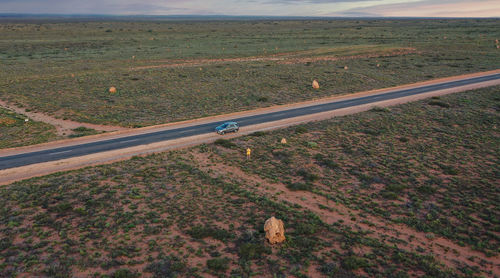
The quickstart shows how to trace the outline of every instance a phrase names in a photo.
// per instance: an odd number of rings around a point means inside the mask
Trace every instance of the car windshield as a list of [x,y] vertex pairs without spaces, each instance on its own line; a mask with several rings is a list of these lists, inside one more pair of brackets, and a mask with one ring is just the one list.
[[223,128],[227,128],[228,124],[224,124],[220,127]]

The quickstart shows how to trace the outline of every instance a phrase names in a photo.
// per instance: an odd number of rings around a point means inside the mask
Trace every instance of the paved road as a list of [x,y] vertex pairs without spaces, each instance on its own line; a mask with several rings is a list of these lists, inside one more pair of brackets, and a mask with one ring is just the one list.
[[[214,132],[214,128],[223,122],[216,122],[214,123],[202,124],[186,127],[119,138],[71,146],[9,156],[0,157],[0,170],[44,162],[53,161],[97,153],[107,151],[120,149],[191,136]],[[387,93],[331,102],[312,106],[297,108],[281,111],[237,118],[232,120],[239,123],[241,127],[269,122],[318,113],[382,101],[426,93],[434,91],[500,79],[500,74],[493,74],[486,76],[478,77],[430,85],[409,89],[396,90]]]

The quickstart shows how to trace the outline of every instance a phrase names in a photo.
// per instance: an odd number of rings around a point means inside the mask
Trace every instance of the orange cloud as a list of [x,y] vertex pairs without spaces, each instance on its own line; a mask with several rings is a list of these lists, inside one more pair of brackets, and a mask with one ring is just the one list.
[[427,1],[408,3],[378,5],[365,8],[361,8],[349,10],[350,13],[368,14],[375,16],[400,17],[500,17],[500,2],[497,0],[481,0],[477,1],[465,1],[447,2]]

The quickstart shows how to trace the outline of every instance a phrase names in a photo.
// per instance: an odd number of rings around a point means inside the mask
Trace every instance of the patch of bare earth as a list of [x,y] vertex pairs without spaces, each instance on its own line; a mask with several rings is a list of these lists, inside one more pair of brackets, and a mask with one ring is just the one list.
[[400,49],[386,53],[378,53],[358,55],[348,56],[330,56],[316,57],[294,58],[285,59],[277,63],[279,64],[292,64],[311,63],[327,61],[337,61],[348,60],[359,59],[374,58],[385,57],[400,56],[417,53],[417,50],[412,48],[403,48],[405,49]]
[[[451,269],[457,269],[464,266],[477,267],[487,276],[489,271],[496,276],[500,276],[499,257],[488,257],[484,254],[468,247],[464,247],[444,238],[419,232],[405,225],[392,223],[374,216],[364,214],[360,211],[348,208],[341,204],[330,201],[326,198],[307,191],[291,191],[283,183],[271,183],[255,175],[249,174],[234,166],[227,165],[221,157],[213,153],[202,153],[193,151],[193,155],[201,170],[214,177],[222,177],[226,179],[230,177],[246,188],[256,193],[265,195],[276,201],[294,203],[318,215],[326,224],[332,224],[340,221],[344,225],[350,226],[353,230],[369,232],[371,236],[403,250],[418,253],[417,249],[424,249],[426,253],[433,255],[436,259]],[[311,272],[315,267],[311,266]]]
[[209,59],[183,60],[164,60],[165,64],[134,67],[130,70],[139,70],[161,68],[175,68],[186,67],[205,66],[214,64],[229,63],[256,62],[276,62],[279,64],[296,64],[316,62],[327,61],[331,61],[348,60],[370,58],[386,57],[395,56],[400,56],[410,54],[417,53],[417,50],[413,48],[402,48],[388,52],[378,52],[360,55],[342,56],[331,56],[309,57],[303,57],[301,58],[295,57],[289,53],[283,53],[270,56],[262,57],[231,58]]
[[99,125],[94,124],[77,122],[73,121],[60,119],[38,112],[28,111],[24,108],[18,107],[1,100],[0,101],[0,107],[16,112],[16,113],[25,115],[31,120],[42,122],[52,125],[55,127],[59,136],[66,136],[74,133],[73,130],[79,127],[83,127],[105,132],[114,131],[126,130],[129,128],[119,127],[117,126]]

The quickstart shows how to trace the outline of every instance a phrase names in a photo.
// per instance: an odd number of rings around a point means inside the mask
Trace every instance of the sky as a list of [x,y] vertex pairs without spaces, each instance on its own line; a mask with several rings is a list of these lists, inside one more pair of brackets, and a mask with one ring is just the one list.
[[240,15],[259,16],[344,16],[357,17],[361,16],[402,17],[500,17],[500,0],[301,0],[186,0],[0,0],[0,13],[85,14],[136,15],[225,15],[236,16]]

